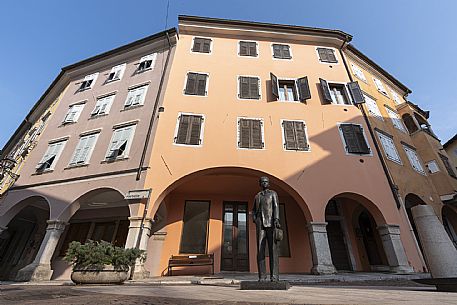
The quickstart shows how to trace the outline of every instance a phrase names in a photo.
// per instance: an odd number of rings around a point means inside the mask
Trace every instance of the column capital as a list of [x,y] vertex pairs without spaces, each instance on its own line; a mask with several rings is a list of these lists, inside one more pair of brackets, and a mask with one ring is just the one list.
[[66,226],[67,225],[69,224],[67,222],[55,219],[51,220],[47,220],[47,230],[48,230],[64,231]]
[[377,227],[378,231],[381,236],[386,235],[400,235],[400,226],[396,224],[384,224]]
[[310,234],[312,232],[317,232],[326,233],[326,227],[328,223],[326,222],[311,222],[307,224],[307,228]]

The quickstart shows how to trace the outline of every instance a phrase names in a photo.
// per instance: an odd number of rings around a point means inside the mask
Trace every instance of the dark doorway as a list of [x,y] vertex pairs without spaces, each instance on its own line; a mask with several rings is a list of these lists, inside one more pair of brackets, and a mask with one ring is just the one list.
[[377,243],[376,238],[377,233],[376,229],[376,225],[371,216],[365,211],[359,215],[358,222],[362,237],[363,241],[364,248],[368,258],[369,263],[371,266],[382,265],[383,263],[381,257],[380,257]]
[[237,202],[224,202],[223,207],[224,211],[223,216],[223,244],[222,248],[221,271],[249,271],[248,231],[248,216],[247,203]]
[[327,233],[330,250],[333,264],[337,270],[352,270],[348,253],[346,241],[341,221],[342,221],[342,217],[339,212],[337,200],[331,200],[327,205],[325,213],[325,217],[327,224]]

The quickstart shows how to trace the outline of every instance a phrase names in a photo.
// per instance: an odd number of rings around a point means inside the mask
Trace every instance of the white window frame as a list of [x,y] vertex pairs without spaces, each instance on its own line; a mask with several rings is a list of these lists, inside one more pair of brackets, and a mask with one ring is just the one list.
[[298,100],[291,101],[285,100],[281,100],[279,97],[279,90],[278,93],[278,97],[277,101],[279,102],[286,103],[301,103],[299,98],[299,94],[297,84],[297,79],[299,78],[289,78],[277,77],[278,81],[278,91],[279,89],[279,82],[282,81],[294,81],[294,86],[297,99]]
[[369,114],[370,114],[374,117],[382,121],[384,121],[384,119],[376,101],[376,100],[367,94],[363,92],[362,93],[363,95],[365,100],[365,104]]
[[[40,160],[35,168],[37,172],[37,173],[41,173],[51,171],[53,171],[63,151],[68,140],[68,137],[64,139],[54,140],[49,142],[48,145],[47,149]],[[48,154],[50,150],[53,145],[58,145],[59,143],[63,143],[59,150],[53,155],[54,159],[49,168],[43,170],[38,172],[38,170],[43,163],[53,157],[51,156],[45,159],[46,155],[48,155]]]
[[[243,58],[259,58],[260,56],[260,52],[259,43],[257,41],[247,40],[238,40],[237,47],[237,53],[238,57]],[[241,56],[240,53],[240,43],[243,42],[250,42],[256,43],[257,56]]]
[[360,80],[366,83],[367,83],[367,79],[365,75],[363,70],[357,65],[351,62],[351,68],[353,72],[353,75],[357,77]]
[[[138,107],[145,105],[144,104],[148,89],[149,85],[150,84],[141,84],[141,85],[130,87],[128,90],[127,96],[125,101],[124,102],[124,110],[131,109]],[[140,100],[139,103],[132,105],[134,104],[127,105],[127,103],[131,95],[134,92],[142,88],[145,88]]]
[[392,123],[396,129],[397,129],[407,134],[409,133],[403,123],[403,120],[399,117],[398,113],[390,108],[389,108],[386,104],[384,108],[385,108],[388,115],[391,119]]
[[[261,80],[260,76],[248,75],[237,75],[237,79],[236,77],[237,83],[237,98],[238,100],[247,101],[259,101],[261,100],[263,95],[262,94]],[[240,97],[241,93],[240,88],[240,77],[258,78],[259,98],[257,99],[252,99],[242,98]]]
[[[184,80],[183,91],[183,95],[189,97],[189,96],[198,97],[208,97],[209,93],[209,84],[210,74],[207,72],[188,71],[187,70],[186,75]],[[187,94],[185,92],[186,90],[188,77],[189,73],[201,74],[205,74],[207,76],[206,80],[205,91],[205,95],[201,95]]]
[[[236,142],[235,144],[238,150],[247,150],[251,151],[254,150],[260,151],[262,150],[266,150],[265,133],[264,125],[264,120],[263,118],[243,117],[237,117],[236,126],[237,124],[237,133]],[[255,120],[260,120],[261,122],[261,131],[263,147],[259,149],[260,148],[243,148],[239,147],[240,137],[240,120],[242,119]]]
[[[107,162],[111,162],[117,160],[127,159],[129,156],[130,149],[133,141],[135,132],[137,126],[137,122],[132,124],[124,124],[113,127],[113,131],[105,156],[104,160]],[[111,150],[113,140],[114,140],[115,133],[118,129],[119,130],[130,127],[134,127],[133,128],[127,140],[127,144],[126,147],[121,156],[117,156],[114,158],[108,158],[109,154]]]
[[[337,55],[336,49],[332,47],[322,46],[316,46],[315,48],[315,52],[319,63],[329,65],[339,65],[340,63],[339,57]],[[333,50],[335,57],[337,61],[336,63],[332,63],[326,62],[321,61],[318,50],[319,48],[324,49],[328,49]]]
[[[115,98],[116,94],[117,93],[112,93],[114,94],[105,95],[97,98],[96,104],[94,108],[91,113],[91,117],[96,117],[106,115],[108,115]],[[103,113],[100,113],[100,109],[95,115],[95,111],[99,106],[101,109],[102,101],[106,101],[107,100],[108,102],[104,104],[106,104],[105,109]]]
[[[429,172],[429,173],[433,174],[441,171],[436,160],[429,160],[425,165],[427,168]],[[434,166],[429,166],[432,165]]]
[[[173,145],[177,146],[190,147],[201,147],[203,146],[204,136],[204,129],[206,120],[206,116],[203,114],[184,112],[179,112],[177,118],[174,132],[172,142],[173,140]],[[174,139],[176,139],[178,134],[180,120],[182,115],[197,116],[201,116],[202,118],[199,141],[200,144],[196,145],[184,144],[180,143],[176,143]]]
[[[291,44],[276,42],[272,42],[270,45],[270,46],[272,57],[273,60],[288,61],[293,61],[294,56],[292,52],[292,49]],[[273,46],[276,45],[285,45],[289,46],[290,59],[284,58],[275,58],[274,55],[274,50]]]
[[[400,165],[402,165],[403,164],[400,156],[397,150],[394,142],[392,137],[386,135],[378,131],[376,131],[378,137],[384,152],[384,154],[387,159],[392,161]],[[386,142],[389,142],[388,147],[386,147]],[[393,152],[394,156],[391,155]]]
[[[332,99],[332,105],[343,106],[354,106],[353,102],[352,97],[346,83],[342,82],[330,81],[326,81],[327,83],[327,87],[330,93],[330,95]],[[331,93],[330,84],[343,85],[344,88],[349,102],[349,104],[339,104],[334,100],[332,95]]]
[[[210,55],[213,53],[213,48],[214,42],[212,38],[211,37],[201,36],[194,36],[193,35],[192,40],[190,51],[191,54],[195,54]],[[209,53],[199,52],[194,52],[193,50],[194,42],[196,38],[207,39],[211,40],[210,41],[210,49]]]
[[[62,125],[70,124],[75,123],[77,122],[84,108],[85,104],[85,102],[79,102],[68,106],[70,107],[69,108],[62,122]],[[74,112],[73,119],[71,120],[67,120],[67,117],[73,112]],[[77,107],[79,109],[75,112],[72,110]]]
[[[126,66],[126,63],[125,63],[112,67],[112,69],[110,71],[106,80],[106,83],[108,83],[116,81],[121,80],[124,74]],[[109,79],[110,75],[114,73],[114,76],[117,76],[116,75],[119,71],[119,75],[117,78]]]
[[[402,143],[403,149],[404,149],[411,166],[415,171],[425,176],[426,176],[426,173],[423,167],[418,155],[417,156],[417,151],[403,144]],[[414,157],[410,156],[413,154],[417,162],[417,166],[415,165],[415,161],[411,159]]]
[[[304,120],[286,119],[280,119],[281,133],[282,138],[283,150],[289,152],[302,152],[307,153],[311,152],[311,145],[309,139],[308,133],[307,126],[306,122]],[[286,144],[284,132],[284,127],[283,122],[285,121],[298,122],[302,122],[304,125],[305,134],[306,140],[308,144],[308,150],[290,150],[286,149]]]
[[[89,133],[81,134],[79,140],[79,141],[71,158],[69,163],[69,167],[75,167],[79,166],[88,165],[90,160],[97,141],[99,136],[100,132],[92,132],[94,133]],[[82,161],[84,162],[73,162],[76,156],[77,149],[81,150],[85,150],[84,149],[89,146],[80,147],[84,138],[91,137],[91,136],[95,136],[95,138],[92,144],[88,149],[88,151],[86,155],[86,158]]]
[[[78,83],[80,87],[78,90],[79,91],[85,91],[93,88],[95,83],[96,83],[97,77],[98,79],[99,72],[94,73],[89,75],[86,75],[82,81]],[[82,83],[87,81],[91,80],[93,80],[92,81],[89,87],[81,88]]]
[[389,88],[390,90],[391,95],[394,102],[394,104],[398,106],[398,105],[402,104],[401,98],[400,97],[396,92],[396,91],[391,88]]
[[382,94],[387,97],[389,97],[388,93],[386,88],[381,80],[375,77],[373,77],[373,81],[378,91]]
[[[152,70],[154,69],[157,57],[157,53],[151,53],[153,54],[149,54],[142,57],[140,59],[136,73],[141,73]],[[147,60],[151,60],[151,64],[150,67],[140,70],[139,69],[141,64]]]
[[[337,122],[337,128],[340,136],[341,142],[343,146],[343,150],[344,150],[346,155],[351,156],[356,156],[360,157],[369,156],[373,156],[373,151],[366,135],[365,129],[362,124],[355,123],[351,122]],[[368,154],[363,154],[349,153],[347,149],[346,148],[347,145],[342,131],[340,127],[340,125],[344,125],[345,124],[351,124],[360,126],[362,130],[368,149],[369,147],[370,153]]]

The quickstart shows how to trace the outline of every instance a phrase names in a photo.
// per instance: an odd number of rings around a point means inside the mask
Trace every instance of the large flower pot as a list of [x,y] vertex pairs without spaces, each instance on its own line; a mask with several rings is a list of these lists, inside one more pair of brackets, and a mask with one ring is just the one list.
[[71,275],[71,279],[74,283],[79,284],[121,284],[128,279],[129,271],[123,271],[115,270],[113,266],[109,265],[105,265],[103,270],[78,269],[74,269]]

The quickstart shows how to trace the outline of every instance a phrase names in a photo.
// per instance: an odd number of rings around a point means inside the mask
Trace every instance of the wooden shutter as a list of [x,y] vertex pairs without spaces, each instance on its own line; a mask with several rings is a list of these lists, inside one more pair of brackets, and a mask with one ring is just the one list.
[[288,150],[296,150],[297,148],[297,143],[295,133],[295,129],[294,122],[292,121],[283,121],[284,136],[285,144],[285,148]]
[[194,42],[192,50],[194,52],[201,52],[202,47],[202,43],[200,38],[194,38]]
[[262,133],[262,126],[261,128],[262,122],[259,120],[251,120],[251,143],[250,148],[259,149],[263,148]]
[[353,101],[354,104],[358,104],[365,103],[364,97],[360,88],[357,81],[353,82],[351,82],[347,84],[352,97]]
[[240,148],[250,148],[251,128],[251,120],[245,119],[240,119],[239,122],[239,143],[238,143]]
[[337,63],[336,55],[335,54],[333,49],[327,49],[327,57],[329,62],[333,63]]
[[324,100],[325,104],[329,104],[332,103],[332,100],[329,87],[327,81],[323,79],[319,78],[322,91],[322,93]]
[[275,44],[273,46],[273,54],[274,58],[282,58],[281,45]]
[[191,122],[191,116],[189,115],[181,115],[180,117],[177,135],[176,138],[176,143],[179,144],[186,144],[187,135],[190,127]]
[[207,75],[205,74],[197,74],[197,87],[196,94],[199,95],[203,96],[206,95],[206,85]]
[[192,95],[196,94],[197,79],[198,75],[197,73],[188,73],[186,86],[185,93],[186,94]]
[[76,161],[79,163],[87,163],[89,154],[95,144],[95,139],[96,141],[97,134],[93,134],[85,137],[86,139],[85,144],[82,148],[79,158],[80,159]]
[[270,73],[271,82],[271,86],[272,94],[277,100],[279,97],[279,87],[278,78],[272,73]]
[[364,136],[362,127],[359,125],[354,125],[353,123],[352,127],[353,125],[354,132],[356,136],[359,148],[359,153],[362,154],[369,154],[370,152],[368,145]]
[[257,99],[260,97],[259,90],[259,79],[255,77],[250,77],[249,80],[249,97],[253,99]]
[[346,148],[348,153],[365,154],[369,154],[370,150],[363,134],[363,131],[361,126],[353,124],[341,124],[340,127],[341,130],[346,143]]
[[113,133],[113,134],[108,152],[106,158],[108,159],[115,158],[117,153],[117,150],[120,145],[120,143],[122,135],[122,129],[115,129]]
[[202,39],[203,41],[203,45],[202,52],[205,53],[210,53],[210,48],[211,40],[209,39]]
[[294,127],[297,145],[297,150],[308,150],[308,145],[306,137],[305,127],[304,123],[299,121],[295,121],[294,123]]
[[328,58],[327,54],[326,49],[322,48],[318,48],[317,50],[319,55],[320,60],[323,62],[328,62]]
[[186,144],[193,145],[199,145],[201,141],[200,138],[201,130],[201,126],[203,118],[200,116],[191,116],[190,130],[190,134],[189,135],[187,140],[186,138]]
[[289,45],[283,45],[282,48],[282,58],[286,59],[290,59],[291,57],[290,53],[290,49]]
[[239,79],[240,93],[240,98],[249,98],[250,88],[249,83],[249,79],[250,78],[241,76]]
[[249,56],[249,47],[247,42],[241,41],[240,42],[240,50],[239,55],[242,56]]
[[82,149],[84,147],[87,140],[87,138],[86,137],[82,137],[79,142],[76,148],[72,159],[70,163],[71,164],[77,164],[79,161]]
[[257,44],[254,42],[250,42],[248,48],[249,46],[249,56],[251,56],[256,57],[257,55]]
[[297,78],[296,84],[298,89],[299,99],[301,102],[306,101],[306,100],[311,98],[311,95],[307,77],[306,76],[298,79]]

